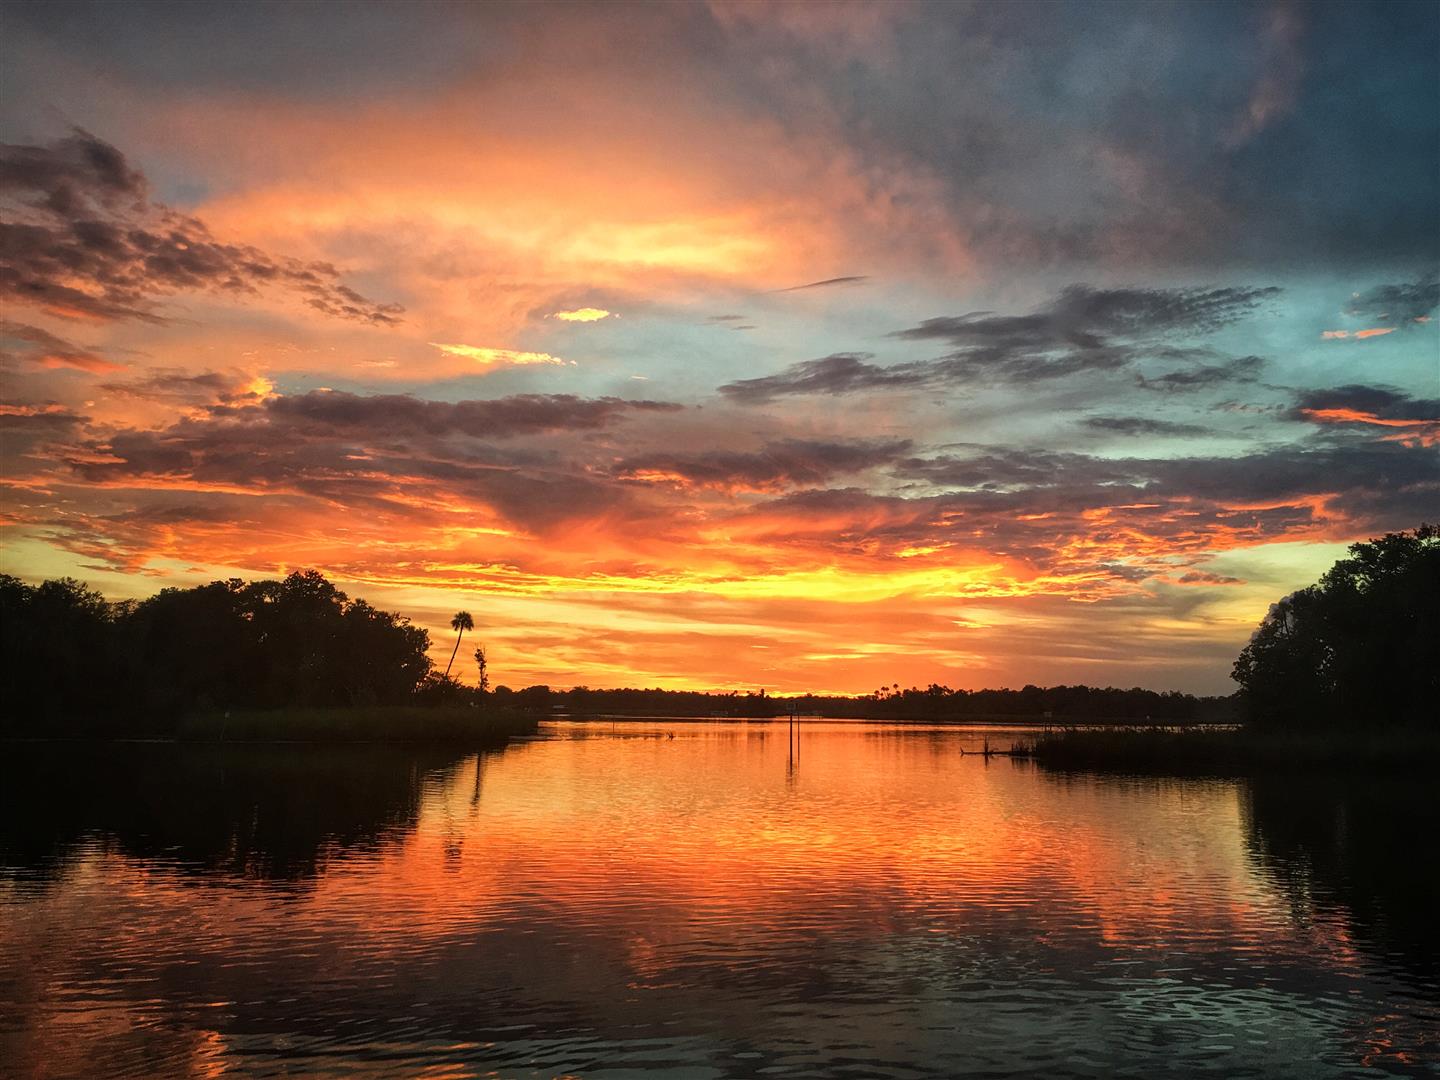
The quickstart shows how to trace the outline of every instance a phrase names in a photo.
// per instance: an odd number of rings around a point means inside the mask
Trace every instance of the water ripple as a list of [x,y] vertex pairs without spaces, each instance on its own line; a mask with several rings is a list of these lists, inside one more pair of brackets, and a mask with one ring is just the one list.
[[45,781],[0,839],[0,1059],[18,1077],[108,1076],[747,1077],[1137,1076],[1318,1077],[1430,1074],[1440,1052],[1433,871],[1409,864],[1392,838],[1434,816],[1428,792],[1276,789],[1261,783],[1053,777],[1021,763],[959,755],[1002,732],[806,724],[797,761],[784,724],[566,724],[499,754],[411,760],[388,749],[379,757],[218,757],[158,748],[90,766],[74,749],[24,767]]

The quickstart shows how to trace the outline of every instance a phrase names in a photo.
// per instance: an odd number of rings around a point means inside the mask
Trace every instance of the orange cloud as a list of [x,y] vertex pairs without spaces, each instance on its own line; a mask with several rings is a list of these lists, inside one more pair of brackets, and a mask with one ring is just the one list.
[[1440,421],[1423,419],[1388,418],[1353,408],[1325,408],[1321,409],[1300,409],[1301,414],[1308,419],[1321,423],[1356,423],[1374,426],[1404,429],[1402,432],[1384,437],[1386,441],[1394,441],[1424,447],[1440,445]]
[[1322,339],[1332,340],[1337,339],[1366,339],[1385,335],[1395,332],[1395,328],[1372,328],[1352,332],[1344,330],[1327,330],[1322,332]]

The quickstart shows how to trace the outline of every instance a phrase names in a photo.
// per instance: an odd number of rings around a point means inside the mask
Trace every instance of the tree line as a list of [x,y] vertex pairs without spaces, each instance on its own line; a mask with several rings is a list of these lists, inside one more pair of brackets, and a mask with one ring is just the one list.
[[579,687],[567,691],[535,686],[520,693],[543,699],[550,709],[575,714],[766,717],[787,716],[792,710],[803,715],[909,721],[1000,718],[1114,720],[1183,722],[1227,719],[1233,717],[1233,705],[1228,698],[1207,698],[1173,691],[1161,692],[1140,688],[1068,686],[963,690],[937,684],[903,689],[896,685],[858,696],[808,694],[777,697],[764,693],[710,693],[634,688],[608,690]]
[[1440,696],[1440,528],[1429,525],[1358,544],[1317,583],[1275,603],[1233,666],[1240,691],[1232,698],[1083,685],[972,690],[891,685],[857,697],[809,695],[778,698],[761,691],[714,693],[635,688],[489,687],[486,650],[474,648],[475,687],[451,674],[465,633],[476,624],[463,610],[450,621],[457,637],[444,672],[432,668],[429,633],[402,616],[349,597],[316,571],[293,573],[282,580],[220,581],[189,589],[168,588],[145,600],[112,602],[71,578],[31,584],[0,574],[0,689],[9,731],[18,717],[27,729],[90,733],[163,733],[177,718],[196,711],[431,704],[479,704],[535,712],[593,715],[777,717],[791,713],[904,721],[999,718],[1180,723],[1244,719],[1259,726],[1288,727],[1433,721]]
[[31,729],[48,724],[51,730],[162,732],[179,717],[194,711],[414,704],[455,700],[466,692],[456,681],[436,674],[427,655],[430,635],[401,616],[348,597],[316,571],[306,571],[278,580],[220,581],[190,589],[168,588],[145,600],[112,602],[73,579],[50,580],[33,586],[0,574],[0,685],[9,718]]

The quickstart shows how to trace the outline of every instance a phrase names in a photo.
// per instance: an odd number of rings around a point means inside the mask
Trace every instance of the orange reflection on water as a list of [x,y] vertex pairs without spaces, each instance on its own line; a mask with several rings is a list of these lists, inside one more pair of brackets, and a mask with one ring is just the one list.
[[[292,778],[279,787],[237,790],[222,821],[181,804],[137,829],[95,832],[52,886],[33,893],[0,878],[0,969],[22,955],[0,998],[23,1022],[6,1040],[15,1060],[71,1065],[112,1053],[120,1074],[204,1075],[258,1061],[353,1075],[559,1075],[579,1062],[634,1068],[663,1042],[662,1061],[691,1062],[738,1042],[816,1065],[863,1044],[872,1059],[959,1068],[952,1030],[972,1030],[967,1049],[1002,1065],[1020,1044],[1059,1067],[1074,1053],[1119,1063],[1178,1053],[1195,1072],[1277,1068],[1325,1046],[1330,1061],[1403,1064],[1428,1050],[1424,1010],[1390,1007],[1396,985],[1300,862],[1288,878],[1267,871],[1286,851],[1255,847],[1277,824],[1239,781],[1114,779],[1048,774],[1022,761],[975,755],[984,739],[1002,750],[1019,731],[801,721],[698,723],[660,720],[547,724],[547,737],[426,767],[397,748],[371,750],[351,783],[333,748],[274,748]],[[331,800],[355,803],[340,812],[306,802],[308,767]],[[223,788],[237,775],[233,749],[208,762]]]

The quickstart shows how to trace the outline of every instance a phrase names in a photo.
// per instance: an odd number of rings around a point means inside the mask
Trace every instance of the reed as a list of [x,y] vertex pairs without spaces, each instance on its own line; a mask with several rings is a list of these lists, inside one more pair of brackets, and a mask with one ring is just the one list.
[[1190,728],[1062,729],[1043,733],[1031,742],[1026,755],[1045,768],[1057,769],[1193,775],[1229,775],[1313,769],[1372,770],[1429,770],[1440,763],[1440,731],[1408,727],[1361,731],[1323,728],[1309,731],[1270,731],[1247,728]]

